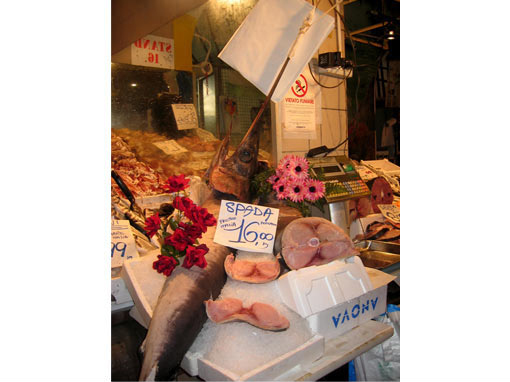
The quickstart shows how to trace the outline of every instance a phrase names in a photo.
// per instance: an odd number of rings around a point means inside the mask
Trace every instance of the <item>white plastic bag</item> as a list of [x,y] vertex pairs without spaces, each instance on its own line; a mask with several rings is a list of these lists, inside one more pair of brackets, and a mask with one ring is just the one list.
[[393,326],[394,330],[393,336],[382,343],[376,346],[355,359],[354,362],[357,381],[400,381],[400,308],[388,304],[388,312],[383,315],[378,317],[377,321]]

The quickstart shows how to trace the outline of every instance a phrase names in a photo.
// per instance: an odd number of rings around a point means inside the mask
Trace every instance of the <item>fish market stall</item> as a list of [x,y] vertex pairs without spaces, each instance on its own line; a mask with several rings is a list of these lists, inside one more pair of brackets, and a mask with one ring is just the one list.
[[[159,30],[152,28],[128,47],[112,55],[112,156],[111,160],[112,242],[112,312],[124,312],[144,329],[137,367],[139,380],[179,380],[183,377],[199,380],[318,380],[394,335],[393,327],[376,320],[387,311],[388,286],[395,278],[377,256],[399,242],[399,225],[394,210],[396,178],[387,178],[380,168],[369,167],[375,177],[365,183],[350,158],[333,154],[321,159],[282,151],[271,139],[281,127],[273,107],[291,90],[299,99],[308,89],[306,82],[295,82],[314,55],[335,28],[335,3],[323,9],[303,0],[259,0],[246,7],[219,44],[193,31],[204,31],[201,16],[214,14],[213,2],[204,2],[200,9],[177,15]],[[314,100],[306,98],[309,125],[316,125]],[[286,125],[300,125],[293,114],[286,113]],[[388,241],[388,247],[377,247],[375,239]],[[268,35],[263,44],[247,44],[261,37]],[[213,44],[223,48],[211,56]],[[382,219],[366,222],[378,213]],[[193,54],[204,55],[200,64]],[[192,46],[198,41],[205,52]],[[337,19],[337,34],[342,33]],[[279,21],[267,18],[270,13]],[[222,35],[222,24],[216,32]]]

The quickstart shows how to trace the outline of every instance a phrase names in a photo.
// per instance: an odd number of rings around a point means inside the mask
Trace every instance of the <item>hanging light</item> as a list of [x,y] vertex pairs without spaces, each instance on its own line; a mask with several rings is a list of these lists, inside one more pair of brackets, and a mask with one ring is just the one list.
[[384,38],[388,40],[395,40],[397,35],[396,33],[396,29],[393,24],[391,22],[386,25],[385,30]]

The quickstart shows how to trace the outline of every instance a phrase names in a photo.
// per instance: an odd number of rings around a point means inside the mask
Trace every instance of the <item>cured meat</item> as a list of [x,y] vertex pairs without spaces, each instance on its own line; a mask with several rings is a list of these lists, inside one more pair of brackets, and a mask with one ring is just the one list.
[[287,265],[292,269],[298,269],[309,266],[325,264],[337,259],[348,257],[358,254],[351,240],[342,229],[326,219],[315,217],[308,217],[294,220],[285,228],[281,237],[281,248],[282,255]]
[[236,259],[232,253],[226,257],[224,265],[225,266],[225,270],[228,276],[233,279],[250,283],[265,283],[276,279],[280,273],[280,267],[279,262],[275,259],[272,261],[253,261]]
[[224,323],[237,320],[244,321],[252,325],[266,330],[277,331],[284,330],[288,328],[290,324],[287,318],[279,313],[274,307],[268,304],[257,302],[253,303],[250,307],[244,308],[241,300],[233,298],[226,298],[218,301],[209,300],[205,301],[207,315],[214,323]]
[[372,209],[374,213],[379,213],[381,212],[377,205],[380,204],[392,204],[394,198],[393,191],[389,183],[384,179],[384,178],[380,177],[375,179],[371,189],[371,199]]

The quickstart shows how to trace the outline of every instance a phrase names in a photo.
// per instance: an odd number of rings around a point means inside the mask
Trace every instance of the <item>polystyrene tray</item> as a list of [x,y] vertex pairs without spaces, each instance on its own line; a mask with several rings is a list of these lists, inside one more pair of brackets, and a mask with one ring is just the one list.
[[288,272],[277,280],[278,289],[281,297],[285,304],[304,318],[352,299],[372,290],[372,284],[361,261],[358,256],[353,256],[346,259],[336,260],[324,265],[308,267]]

